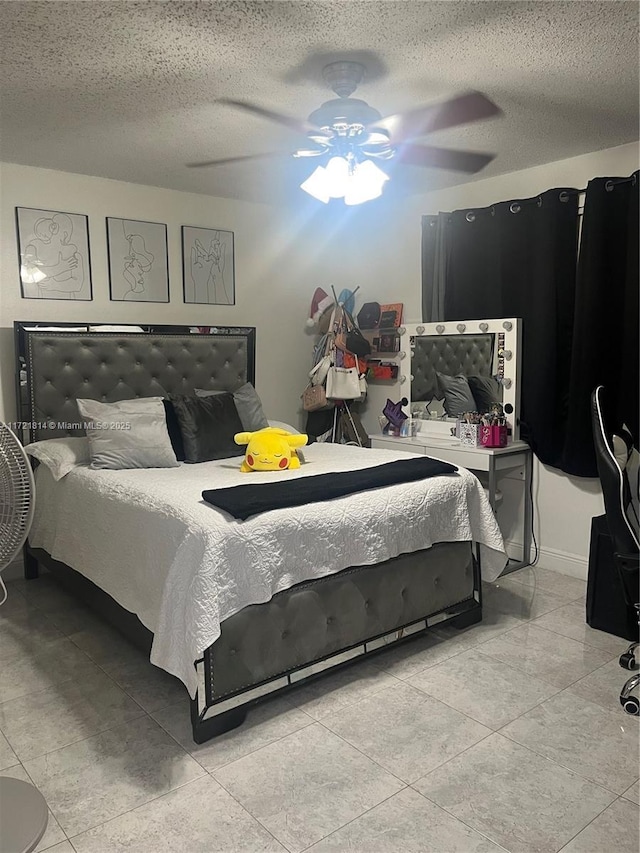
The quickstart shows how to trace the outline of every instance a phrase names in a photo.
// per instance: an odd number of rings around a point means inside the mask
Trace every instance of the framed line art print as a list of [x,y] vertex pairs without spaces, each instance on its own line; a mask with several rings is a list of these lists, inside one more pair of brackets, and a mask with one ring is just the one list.
[[191,226],[182,226],[183,291],[185,303],[220,305],[235,305],[234,233],[230,231]]
[[37,299],[92,301],[88,219],[86,215],[39,209],[16,207],[16,222],[21,290],[22,298]]
[[169,303],[168,255],[167,250],[167,226],[162,223],[107,217],[106,222],[110,296],[111,301],[152,302]]

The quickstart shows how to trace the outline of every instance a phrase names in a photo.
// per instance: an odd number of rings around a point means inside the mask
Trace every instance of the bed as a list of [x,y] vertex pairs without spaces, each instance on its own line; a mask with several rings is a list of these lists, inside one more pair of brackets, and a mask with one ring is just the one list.
[[[151,661],[183,680],[189,694],[194,741],[201,742],[241,723],[249,706],[266,694],[286,690],[329,669],[383,650],[445,620],[461,627],[482,619],[480,562],[485,580],[496,579],[506,562],[501,536],[480,484],[469,471],[378,489],[316,504],[270,512],[240,522],[201,500],[202,490],[245,482],[237,457],[168,469],[97,471],[81,465],[56,482],[45,466],[38,466],[36,515],[25,553],[25,574],[35,579],[41,563],[130,638],[150,651]],[[19,419],[29,425],[27,442],[78,433],[77,397],[113,402],[137,396],[193,393],[195,388],[232,391],[255,376],[255,329],[147,326],[140,331],[47,330],[35,324],[15,323]],[[304,449],[305,464],[297,471],[260,474],[261,481],[364,469],[393,460],[394,452],[318,444]]]

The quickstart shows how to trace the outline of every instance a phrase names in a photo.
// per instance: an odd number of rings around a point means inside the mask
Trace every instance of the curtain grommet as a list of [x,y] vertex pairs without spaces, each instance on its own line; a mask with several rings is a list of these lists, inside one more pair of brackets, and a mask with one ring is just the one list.
[[471,223],[471,222],[475,221],[476,215],[475,217],[475,213],[472,211],[468,211],[465,217],[467,221]]
[[605,187],[604,187],[606,192],[609,192],[613,191],[615,185],[614,185],[613,181],[609,180],[605,182]]
[[561,203],[565,203],[569,201],[570,196],[568,192],[566,191],[561,191],[559,194],[559,200]]
[[521,205],[516,202],[514,202],[510,204],[509,209],[511,213],[515,214],[519,213],[521,209]]
[[536,204],[538,208],[541,208],[543,203],[542,197],[538,195],[537,199]]

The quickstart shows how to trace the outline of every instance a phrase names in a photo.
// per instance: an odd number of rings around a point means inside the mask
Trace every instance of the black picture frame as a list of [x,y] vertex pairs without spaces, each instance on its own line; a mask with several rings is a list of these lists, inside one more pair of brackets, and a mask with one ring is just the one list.
[[183,300],[187,304],[235,305],[235,261],[234,232],[223,229],[182,225],[181,230],[183,284]]
[[15,210],[19,276],[22,298],[71,301],[93,301],[89,224],[88,215],[62,211],[16,206]]
[[168,303],[170,300],[167,225],[163,223],[117,217],[106,217],[106,231],[109,277],[109,292],[111,301],[122,301],[152,303]]

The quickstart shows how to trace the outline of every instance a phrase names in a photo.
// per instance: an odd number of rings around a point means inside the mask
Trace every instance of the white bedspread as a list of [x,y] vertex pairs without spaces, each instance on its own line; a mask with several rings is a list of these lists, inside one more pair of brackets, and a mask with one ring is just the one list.
[[240,457],[168,469],[109,471],[78,467],[56,483],[43,464],[37,470],[37,502],[30,542],[85,575],[141,620],[155,635],[150,661],[181,679],[193,697],[197,685],[193,662],[218,638],[222,621],[249,604],[266,602],[277,592],[305,580],[334,573],[350,566],[372,564],[444,541],[473,540],[481,545],[483,579],[493,581],[507,564],[502,537],[481,485],[469,471],[362,492],[335,500],[265,513],[241,522],[201,500],[202,490],[248,483],[250,478],[263,482],[364,468],[403,458],[407,454],[337,445],[315,444],[304,449],[305,464],[298,471],[239,473]]

